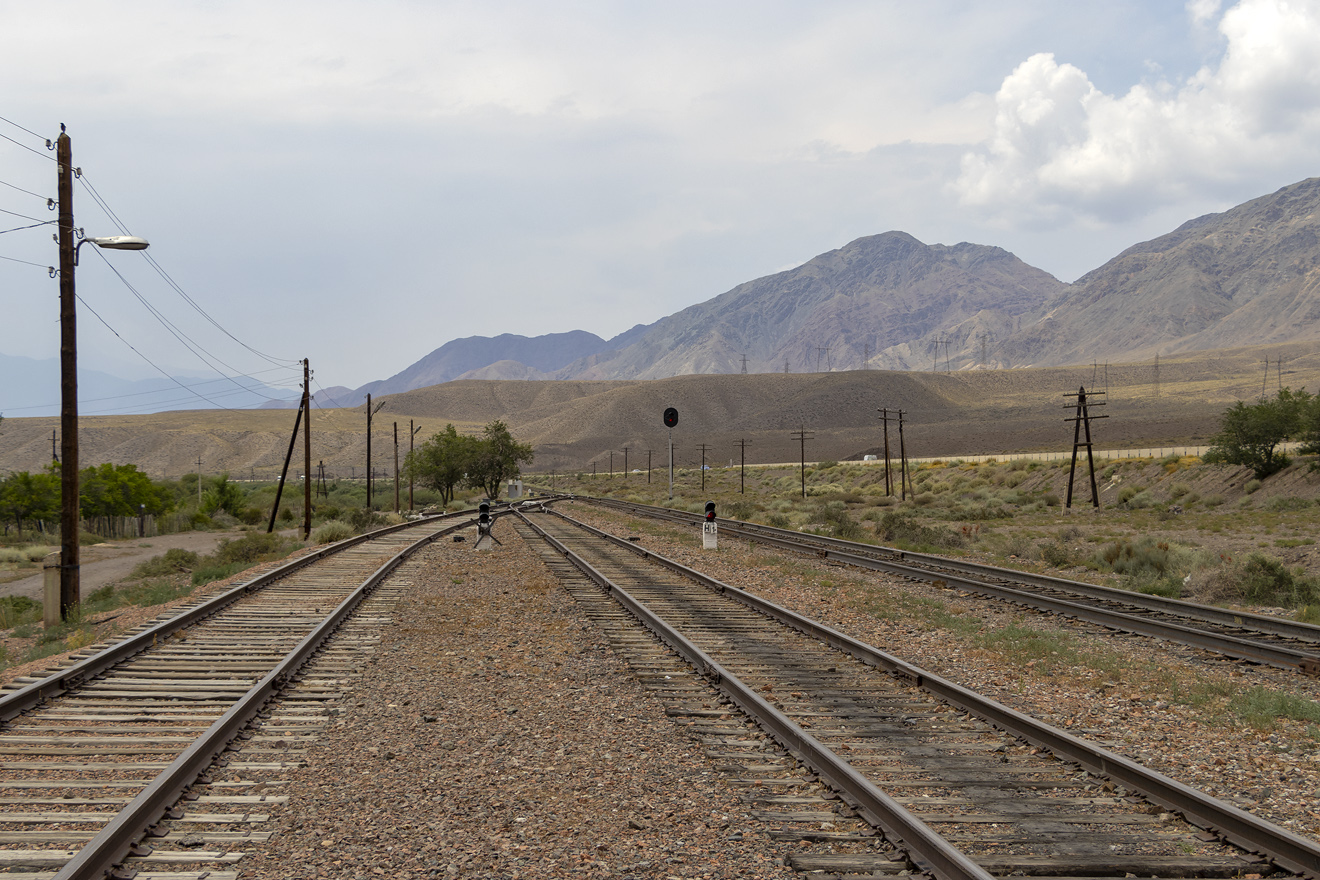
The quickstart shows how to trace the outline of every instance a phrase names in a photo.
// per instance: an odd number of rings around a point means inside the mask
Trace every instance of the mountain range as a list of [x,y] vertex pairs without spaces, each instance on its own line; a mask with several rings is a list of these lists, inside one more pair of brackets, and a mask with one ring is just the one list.
[[1069,285],[998,247],[968,243],[927,245],[898,230],[861,238],[788,271],[749,281],[713,298],[608,340],[582,331],[542,336],[471,337],[450,341],[398,374],[343,395],[356,403],[364,393],[394,394],[458,379],[651,379],[692,374],[837,371],[863,368],[895,370],[966,370],[1142,361],[1157,355],[1311,340],[1320,335],[1320,237],[1320,178],[1311,178],[1218,214],[1201,216],[1156,239],[1135,245]]

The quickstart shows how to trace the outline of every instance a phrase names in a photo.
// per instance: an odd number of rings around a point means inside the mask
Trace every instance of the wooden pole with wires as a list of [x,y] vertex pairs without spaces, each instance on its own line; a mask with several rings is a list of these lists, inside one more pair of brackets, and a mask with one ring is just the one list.
[[60,352],[61,370],[61,544],[60,575],[60,619],[67,620],[80,603],[80,505],[78,432],[76,299],[75,282],[75,235],[73,211],[73,176],[71,141],[63,129],[57,140],[57,170],[59,274],[61,342]]
[[310,464],[311,460],[310,451],[310,374],[309,359],[304,358],[303,362],[304,374],[304,385],[301,406],[305,415],[303,427],[304,451],[304,509],[303,540],[310,538],[312,515],[312,482]]

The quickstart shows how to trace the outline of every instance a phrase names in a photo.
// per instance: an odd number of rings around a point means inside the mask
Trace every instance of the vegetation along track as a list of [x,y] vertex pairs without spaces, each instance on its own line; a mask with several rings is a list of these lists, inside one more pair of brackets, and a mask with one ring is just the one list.
[[468,514],[384,529],[321,548],[209,600],[196,604],[40,679],[20,680],[0,701],[0,876],[7,878],[99,878],[112,875],[151,878],[233,878],[240,847],[269,835],[259,829],[271,806],[282,801],[280,772],[297,763],[297,752],[325,725],[324,702],[335,697],[373,643],[400,586],[401,573],[385,581],[411,554],[439,536],[472,523]]
[[[588,603],[599,590],[584,590],[588,581],[611,595],[624,609],[692,666],[726,700],[753,717],[780,745],[832,786],[847,806],[831,812],[780,813],[787,823],[858,814],[873,824],[920,869],[942,878],[1032,875],[1042,877],[1232,877],[1280,870],[1320,878],[1320,845],[1051,726],[1037,721],[821,625],[554,512],[535,512],[524,518],[553,547],[551,563],[572,593]],[[909,868],[876,845],[793,863],[813,871],[881,876]],[[676,672],[658,676],[653,647],[633,634],[635,662],[642,679],[672,690]],[[759,753],[736,757],[746,737],[729,738],[730,761],[760,762]],[[614,629],[627,625],[622,616],[596,613],[597,622]],[[766,801],[791,806],[793,797]],[[569,573],[558,555],[575,565]]]
[[[829,559],[837,562],[939,583],[951,588],[1004,600],[1036,610],[1060,614],[1113,629],[1184,644],[1237,659],[1320,676],[1320,626],[1270,616],[1237,611],[976,563],[732,520],[720,520],[719,530],[728,536]],[[685,524],[699,522],[699,515],[658,507],[606,499],[577,497],[577,501],[588,502],[637,515]]]

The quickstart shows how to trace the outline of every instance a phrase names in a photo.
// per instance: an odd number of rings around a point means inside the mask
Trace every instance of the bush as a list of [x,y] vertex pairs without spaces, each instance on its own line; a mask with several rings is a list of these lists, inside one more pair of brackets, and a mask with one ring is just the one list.
[[299,546],[299,542],[289,542],[283,536],[273,533],[251,532],[238,539],[222,541],[216,551],[207,561],[225,565],[233,563],[243,563],[247,566],[263,561],[282,556]]
[[820,506],[815,513],[815,517],[826,525],[831,536],[846,540],[854,540],[861,536],[863,532],[859,523],[852,518],[842,502],[830,502]]
[[338,520],[332,520],[322,524],[311,533],[311,543],[318,545],[331,543],[353,537],[356,533],[349,524]]
[[892,511],[883,514],[876,525],[877,536],[881,539],[920,548],[924,547],[946,549],[960,548],[964,545],[964,537],[959,533],[952,530],[923,524],[911,513]]
[[177,548],[172,548],[162,555],[154,557],[136,566],[133,570],[132,575],[139,578],[160,577],[176,574],[190,572],[198,565],[199,557],[197,553]]
[[1320,583],[1299,573],[1291,572],[1279,561],[1254,552],[1241,566],[1241,586],[1243,598],[1250,602],[1276,605],[1293,608],[1320,601]]

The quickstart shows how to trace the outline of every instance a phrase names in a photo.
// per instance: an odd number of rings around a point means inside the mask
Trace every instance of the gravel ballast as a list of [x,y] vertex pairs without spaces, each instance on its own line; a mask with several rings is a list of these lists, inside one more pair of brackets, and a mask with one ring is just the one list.
[[492,552],[474,552],[469,544],[440,543],[430,550],[414,593],[402,601],[380,648],[321,743],[307,752],[308,765],[291,778],[291,801],[275,818],[276,837],[264,847],[250,849],[242,864],[244,876],[278,878],[355,877],[789,877],[785,844],[771,840],[702,752],[607,648],[598,631],[580,617],[572,599],[506,525],[495,531],[504,544]]

